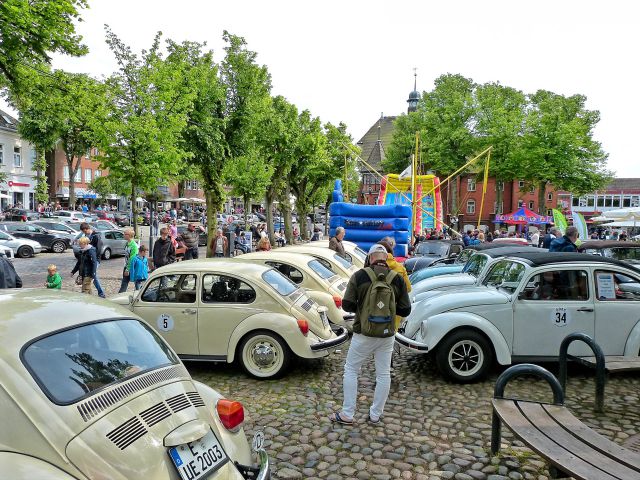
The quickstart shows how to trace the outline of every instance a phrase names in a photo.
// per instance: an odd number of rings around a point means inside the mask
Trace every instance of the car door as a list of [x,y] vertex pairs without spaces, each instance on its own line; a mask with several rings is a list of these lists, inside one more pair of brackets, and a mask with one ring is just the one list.
[[240,323],[248,317],[261,311],[257,304],[257,297],[255,289],[250,285],[235,276],[217,273],[205,273],[202,278],[202,286],[200,291],[198,323],[199,339],[199,354],[226,360],[230,336]]
[[595,302],[595,340],[606,355],[623,355],[626,343],[631,331],[640,321],[640,276],[618,268],[594,268]]
[[[522,288],[515,299],[514,306],[513,356],[540,357],[558,357],[561,341],[570,333],[581,332],[593,337],[595,333],[595,315],[589,268],[562,267],[558,265],[534,272],[522,284]],[[568,352],[575,355],[590,355],[591,351],[588,346],[575,341]]]
[[125,250],[127,242],[124,238],[123,232],[117,231],[113,231],[112,234],[114,240],[113,245],[112,252],[118,255],[125,255]]
[[197,285],[197,275],[176,273],[153,277],[148,281],[141,294],[137,296],[133,303],[133,311],[147,322],[164,338],[179,355],[198,355],[198,311],[196,299]]
[[53,235],[47,233],[40,227],[32,225],[25,225],[26,229],[29,234],[31,239],[40,243],[44,247],[48,248],[52,245]]

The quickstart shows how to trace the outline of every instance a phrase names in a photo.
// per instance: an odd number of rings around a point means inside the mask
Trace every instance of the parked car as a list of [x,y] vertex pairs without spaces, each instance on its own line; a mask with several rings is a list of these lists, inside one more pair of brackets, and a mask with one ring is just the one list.
[[266,266],[219,259],[204,259],[180,262],[164,266],[152,273],[141,291],[136,296],[120,295],[111,298],[114,302],[129,306],[133,312],[147,320],[183,359],[228,362],[233,362],[236,358],[248,374],[257,378],[274,378],[285,372],[293,356],[308,358],[323,358],[349,339],[347,330],[341,327],[331,327],[324,307],[319,307],[305,292],[276,270]]
[[[107,260],[116,255],[121,256],[126,254],[125,249],[127,242],[122,231],[118,230],[107,230],[95,232],[101,237],[102,242],[102,246],[100,254],[100,258]],[[78,243],[80,237],[85,236],[82,232],[75,237],[72,247],[74,254],[77,258],[79,254],[80,250]]]
[[113,213],[115,222],[118,226],[123,227],[132,225],[131,224],[131,220],[129,212],[124,212],[118,211]]
[[23,209],[14,208],[4,212],[4,221],[10,221],[25,222],[34,220],[38,220],[40,217],[40,213]]
[[5,246],[4,246],[0,244],[0,256],[4,256],[8,258],[14,258],[14,254],[12,248]]
[[54,216],[50,218],[56,218],[61,221],[68,223],[80,223],[85,221],[85,215],[81,212],[70,210],[61,210],[53,212]]
[[103,210],[98,210],[93,212],[93,213],[96,217],[97,220],[108,220],[113,222],[115,220],[114,215],[112,212]]
[[62,253],[70,246],[71,242],[66,235],[51,232],[40,226],[31,223],[17,222],[2,222],[0,225],[0,230],[8,233],[17,238],[21,238],[35,241],[41,245],[43,249],[56,253]]
[[261,251],[240,255],[234,260],[265,265],[275,268],[297,285],[304,288],[310,298],[328,309],[328,317],[331,322],[345,327],[350,331],[355,315],[342,310],[342,301],[347,285],[347,281],[322,265],[318,259],[309,255],[297,253],[285,252],[278,250],[265,252]]
[[41,219],[30,223],[37,225],[53,233],[55,233],[65,237],[72,243],[79,232],[79,230],[74,229],[72,225],[52,219]]
[[494,238],[493,241],[494,242],[498,244],[502,243],[503,244],[517,244],[527,246],[525,245],[530,245],[530,241],[525,238],[515,237],[501,237],[497,238]]
[[358,268],[347,260],[341,257],[335,252],[333,250],[309,246],[309,244],[301,244],[299,245],[293,245],[280,248],[278,251],[290,251],[293,253],[302,253],[310,255],[319,260],[326,268],[348,280],[358,269]]
[[[348,241],[343,240],[342,242],[344,247],[347,258],[347,260],[357,267],[359,268],[363,268],[367,257],[367,252],[360,248],[356,243]],[[321,240],[310,242],[305,245],[322,248],[328,248],[329,244],[329,240]]]
[[[396,342],[414,352],[434,355],[439,369],[444,375],[458,382],[473,382],[487,373],[495,359],[501,366],[524,360],[547,361],[557,359],[561,340],[570,333],[582,332],[594,338],[606,355],[637,357],[640,349],[640,270],[622,262],[604,257],[577,253],[550,253],[544,252],[519,253],[517,257],[504,257],[491,267],[480,286],[445,292],[421,303],[407,318],[396,335]],[[592,355],[587,346],[577,345],[569,351],[575,355]]]
[[[207,246],[208,244],[208,234],[205,228],[205,231],[200,233],[199,238],[198,245],[201,246]],[[177,231],[179,236],[183,233],[188,230],[188,225],[180,225],[178,226],[177,227]]]
[[39,243],[35,241],[27,239],[15,237],[4,231],[0,231],[0,246],[8,247],[12,249],[14,256],[22,258],[27,258],[32,257],[36,254],[41,253],[43,249]]
[[119,230],[120,228],[114,223],[108,220],[97,220],[89,223],[92,227],[92,228],[98,231],[113,230]]
[[[7,290],[0,292],[0,298],[6,309],[0,319],[1,331],[12,333],[0,337],[0,361],[3,366],[3,380],[0,386],[0,412],[5,426],[0,430],[1,457],[0,478],[21,479],[120,479],[137,477],[159,480],[194,479],[269,478],[269,460],[263,449],[258,450],[260,464],[254,467],[250,446],[243,430],[244,408],[240,403],[225,398],[217,391],[192,379],[174,351],[146,323],[126,309],[84,294],[41,290]],[[250,477],[245,471],[256,468]]]
[[407,259],[404,264],[408,274],[427,267],[437,260],[443,258],[453,258],[460,254],[465,247],[463,241],[453,240],[426,240],[417,245],[414,252],[413,257]]
[[624,241],[590,240],[581,243],[579,247],[580,251],[585,253],[599,255],[627,262],[636,265],[640,264],[640,243]]

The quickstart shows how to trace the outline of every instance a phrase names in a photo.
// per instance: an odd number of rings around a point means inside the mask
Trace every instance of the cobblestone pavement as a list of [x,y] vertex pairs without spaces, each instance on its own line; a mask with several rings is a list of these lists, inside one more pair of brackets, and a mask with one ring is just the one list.
[[[323,360],[297,360],[283,379],[260,381],[248,378],[237,365],[191,363],[187,365],[195,379],[210,385],[229,398],[241,401],[246,409],[245,431],[250,439],[256,429],[263,429],[267,437],[266,447],[274,465],[274,478],[323,479],[416,479],[495,480],[518,479],[541,480],[549,478],[547,464],[517,441],[507,428],[503,428],[503,447],[499,456],[491,457],[489,451],[491,428],[491,399],[495,381],[501,370],[496,367],[486,381],[470,385],[458,385],[444,381],[430,360],[404,352],[395,355],[392,388],[381,424],[372,426],[366,419],[374,388],[373,362],[366,363],[361,376],[356,424],[352,426],[333,425],[327,418],[329,413],[339,409],[342,398],[342,372],[346,353],[345,349]],[[619,443],[640,433],[640,374],[618,374],[610,377],[606,387],[605,414],[593,413],[595,385],[592,371],[575,367],[570,369],[566,404],[578,418],[605,436]],[[80,291],[67,276],[73,264],[73,254],[42,254],[33,259],[16,259],[14,263],[26,286],[39,287],[46,274],[46,265],[53,261],[59,265],[64,278],[64,289]],[[518,378],[509,384],[506,394],[534,400],[551,401],[551,394],[545,382]],[[123,259],[117,258],[101,264],[101,280],[108,295],[116,293],[119,286]],[[556,364],[546,365],[555,372]]]

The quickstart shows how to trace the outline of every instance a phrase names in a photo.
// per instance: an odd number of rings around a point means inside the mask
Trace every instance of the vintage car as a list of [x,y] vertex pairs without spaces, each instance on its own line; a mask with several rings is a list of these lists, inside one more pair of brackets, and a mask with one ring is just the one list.
[[254,252],[235,257],[236,261],[255,263],[266,265],[274,268],[287,277],[294,283],[305,289],[307,295],[320,305],[326,307],[330,322],[346,327],[350,331],[355,314],[349,313],[342,310],[342,301],[347,285],[347,281],[322,265],[318,259],[309,255],[299,253],[283,252],[278,249],[273,251],[263,252]]
[[640,264],[640,243],[636,242],[604,240],[589,240],[581,243],[579,247],[579,251],[590,254],[599,255],[627,262],[636,265]]
[[[359,247],[356,243],[344,240],[342,242],[348,260],[354,265],[359,268],[363,268],[366,260],[367,254],[364,250]],[[312,241],[305,245],[314,247],[323,248],[328,248],[329,244],[329,240],[321,240],[317,241]]]
[[348,280],[359,268],[345,259],[341,257],[335,252],[327,248],[321,248],[309,246],[309,244],[302,244],[300,245],[293,245],[280,248],[279,251],[290,251],[294,253],[301,253],[313,256],[321,262],[326,268]]
[[217,391],[192,379],[174,351],[144,322],[125,308],[96,297],[52,290],[0,290],[3,314],[0,318],[1,339],[0,356],[3,372],[0,388],[0,411],[3,421],[0,431],[0,478],[17,480],[38,479],[56,480],[129,479],[179,480],[269,478],[269,460],[263,449],[257,449],[261,465],[253,467],[252,454],[242,427],[244,409],[240,403],[223,398]]
[[110,298],[115,302],[126,305],[138,315],[149,322],[184,360],[230,362],[237,360],[248,374],[257,378],[272,378],[284,374],[293,356],[308,358],[323,358],[349,339],[346,328],[330,325],[325,308],[319,306],[304,291],[275,269],[267,266],[220,259],[203,259],[180,262],[161,267],[152,273],[142,289],[134,296],[121,295]]
[[[524,247],[510,246],[508,247],[496,248],[480,250],[476,250],[466,263],[460,273],[452,273],[435,276],[425,279],[412,286],[412,290],[409,294],[412,302],[416,303],[432,296],[444,290],[454,289],[477,284],[483,279],[492,264],[495,260],[505,256],[511,256],[516,255],[522,252],[526,253],[532,251],[532,247]],[[427,270],[439,267],[429,267]],[[445,268],[445,266],[439,268]]]
[[[494,263],[480,286],[445,292],[420,303],[420,308],[413,309],[396,335],[396,343],[416,353],[434,354],[439,370],[446,376],[458,382],[472,382],[485,375],[495,359],[501,366],[520,361],[540,361],[557,359],[561,340],[570,333],[583,332],[595,339],[606,355],[638,356],[640,349],[640,269],[616,260],[576,253],[551,253],[537,251],[504,258]],[[591,351],[584,345],[575,345],[569,349],[573,355],[591,355]]]
[[407,259],[404,264],[408,274],[409,274],[427,267],[437,260],[444,258],[454,258],[458,256],[465,247],[462,241],[456,240],[426,240],[417,244],[412,257]]

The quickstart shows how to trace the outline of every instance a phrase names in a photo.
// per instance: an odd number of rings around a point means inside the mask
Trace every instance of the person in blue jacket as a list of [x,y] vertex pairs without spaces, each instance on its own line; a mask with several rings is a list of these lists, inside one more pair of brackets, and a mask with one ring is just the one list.
[[579,233],[576,227],[572,226],[567,228],[565,233],[562,237],[554,239],[551,243],[549,248],[549,252],[576,252],[578,251],[577,247],[575,243],[578,239]]
[[131,267],[130,276],[130,280],[134,282],[135,290],[139,290],[148,277],[148,260],[147,256],[148,250],[145,245],[141,245],[138,252],[138,255],[133,258]]

